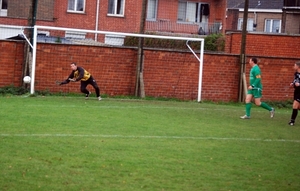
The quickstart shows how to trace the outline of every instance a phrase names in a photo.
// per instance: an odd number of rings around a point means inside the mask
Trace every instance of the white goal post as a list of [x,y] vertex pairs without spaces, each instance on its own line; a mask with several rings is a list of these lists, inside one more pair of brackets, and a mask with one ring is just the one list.
[[[154,35],[144,34],[124,33],[118,32],[100,31],[92,30],[88,30],[69,28],[56,27],[46,26],[39,26],[35,25],[34,28],[33,44],[32,45],[33,49],[32,54],[32,70],[31,79],[30,90],[30,94],[34,94],[35,92],[35,77],[36,63],[38,36],[38,31],[52,30],[61,31],[68,31],[69,35],[76,34],[78,35],[86,33],[90,33],[95,34],[95,40],[97,34],[100,34],[108,36],[125,36],[134,37],[151,38],[162,39],[179,40],[186,41],[186,45],[188,48],[193,54],[199,62],[199,70],[198,91],[198,96],[197,101],[199,102],[201,101],[202,83],[203,64],[204,46],[204,38],[192,38],[186,37],[168,36]],[[197,55],[194,50],[190,47],[188,43],[190,41],[195,41],[200,43],[200,55]]]

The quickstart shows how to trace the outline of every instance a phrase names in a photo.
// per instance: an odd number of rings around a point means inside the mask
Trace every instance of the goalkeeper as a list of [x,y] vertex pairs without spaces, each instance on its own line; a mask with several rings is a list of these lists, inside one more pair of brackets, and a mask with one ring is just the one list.
[[77,66],[77,64],[73,62],[70,66],[71,66],[72,71],[68,78],[59,84],[60,85],[68,84],[71,80],[72,82],[81,81],[81,86],[80,88],[81,92],[85,94],[86,99],[88,99],[91,92],[89,92],[86,88],[88,84],[92,85],[95,90],[96,94],[97,97],[100,102],[102,98],[101,98],[100,94],[100,89],[95,80],[90,73],[83,68],[79,66]]
[[258,106],[260,106],[265,109],[269,111],[270,111],[270,117],[273,118],[275,113],[275,109],[271,107],[267,104],[265,102],[261,102],[262,92],[261,73],[259,66],[257,64],[257,58],[253,57],[249,60],[250,67],[251,65],[250,76],[250,85],[248,88],[248,90],[245,101],[246,103],[246,115],[239,117],[242,119],[250,119],[250,113],[252,105],[251,101],[254,96],[255,104]]

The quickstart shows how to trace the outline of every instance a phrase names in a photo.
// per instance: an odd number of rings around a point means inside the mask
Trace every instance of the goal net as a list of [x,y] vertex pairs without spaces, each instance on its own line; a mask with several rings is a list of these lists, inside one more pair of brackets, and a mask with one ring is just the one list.
[[[203,60],[204,39],[197,36],[168,36],[160,34],[140,34],[87,30],[42,26],[34,26],[34,35],[32,47],[32,67],[30,89],[30,93],[33,94],[37,91],[43,91],[67,93],[80,93],[79,83],[69,83],[68,85],[58,86],[57,82],[65,80],[71,72],[70,63],[75,62],[91,73],[100,87],[101,94],[105,94],[109,96],[131,95],[141,94],[143,91],[147,96],[175,98],[189,100],[194,99],[201,100]],[[89,91],[93,92],[93,88]]]

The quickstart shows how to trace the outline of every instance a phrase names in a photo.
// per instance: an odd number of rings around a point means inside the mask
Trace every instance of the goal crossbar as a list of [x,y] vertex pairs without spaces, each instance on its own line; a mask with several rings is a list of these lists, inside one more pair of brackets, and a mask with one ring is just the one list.
[[[88,33],[100,34],[109,35],[128,36],[132,37],[151,38],[163,39],[184,40],[186,41],[186,44],[188,48],[193,54],[199,62],[199,71],[198,92],[198,96],[197,101],[200,102],[201,100],[202,81],[203,65],[204,43],[204,38],[200,38],[178,37],[174,36],[152,35],[145,34],[125,33],[119,32],[103,31],[89,30],[70,28],[57,27],[45,26],[41,26],[35,25],[34,28],[34,35],[32,47],[33,47],[32,62],[32,69],[30,89],[30,94],[34,94],[35,90],[34,91],[35,73],[36,65],[37,43],[38,29],[58,30],[59,31],[81,32]],[[201,43],[200,49],[200,53],[199,58],[195,52],[188,44],[189,41],[196,41],[200,43]]]

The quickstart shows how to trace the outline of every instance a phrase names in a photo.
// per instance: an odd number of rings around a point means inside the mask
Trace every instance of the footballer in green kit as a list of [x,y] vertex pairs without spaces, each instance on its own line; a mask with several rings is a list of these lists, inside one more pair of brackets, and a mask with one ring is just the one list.
[[261,102],[262,93],[262,89],[263,87],[261,81],[261,72],[259,67],[257,64],[257,58],[254,57],[249,60],[249,65],[251,66],[250,75],[250,85],[249,85],[245,101],[246,105],[246,115],[239,117],[242,119],[250,119],[251,109],[252,105],[251,101],[253,97],[256,105],[261,107],[269,111],[270,111],[270,117],[273,118],[275,113],[275,109],[271,107],[267,104],[265,102]]

